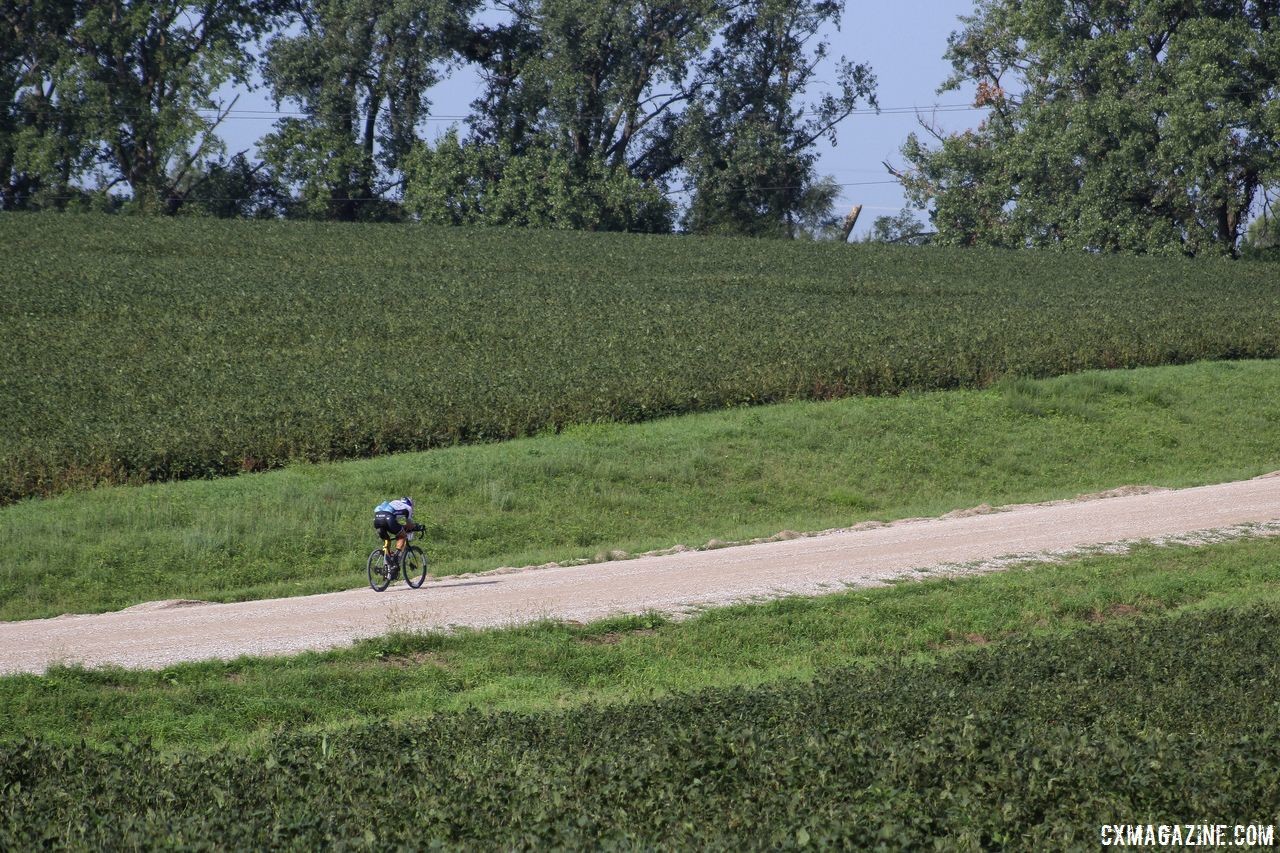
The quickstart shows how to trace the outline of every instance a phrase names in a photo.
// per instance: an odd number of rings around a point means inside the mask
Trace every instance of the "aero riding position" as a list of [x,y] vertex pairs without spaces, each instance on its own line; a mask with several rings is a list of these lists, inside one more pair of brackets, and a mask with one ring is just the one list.
[[[401,575],[411,588],[420,588],[424,582],[428,571],[428,560],[419,546],[409,544],[414,534],[426,528],[413,520],[414,505],[411,497],[405,497],[381,503],[374,510],[373,526],[382,540],[382,546],[371,552],[368,559],[367,569],[370,586],[377,592],[384,591],[397,576]],[[394,539],[396,544],[393,551],[391,544]]]

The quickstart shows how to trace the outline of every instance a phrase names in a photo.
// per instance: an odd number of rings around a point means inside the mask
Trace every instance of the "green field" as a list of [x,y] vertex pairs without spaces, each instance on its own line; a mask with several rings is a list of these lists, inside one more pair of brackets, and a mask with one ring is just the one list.
[[1280,468],[1280,361],[1218,363],[1082,374],[1037,381],[1009,381],[986,391],[955,391],[749,408],[628,425],[592,425],[529,439],[201,481],[105,488],[0,507],[0,619],[107,610],[161,598],[229,600],[283,596],[348,588],[364,583],[364,557],[372,546],[371,508],[389,495],[414,494],[427,524],[428,551],[439,574],[576,559],[603,559],[609,554],[768,536],[783,530],[817,530],[868,520],[934,515],[969,506],[1055,499],[1136,482],[1175,487],[1246,478]]
[[0,502],[98,483],[204,477],[279,466],[287,461],[338,459],[525,435],[580,422],[646,420],[655,416],[770,401],[984,385],[1006,374],[1041,376],[1095,368],[1280,355],[1280,289],[1269,265],[1030,253],[572,233],[9,214],[0,217],[0,341]]
[[966,646],[1034,635],[1070,633],[1092,623],[1190,611],[1280,604],[1280,537],[1196,547],[1140,547],[1128,555],[1104,555],[975,577],[930,580],[824,596],[714,609],[686,621],[671,622],[655,613],[582,625],[547,623],[497,631],[402,633],[357,644],[352,649],[279,658],[247,658],[176,665],[160,671],[54,669],[45,677],[25,675],[0,678],[0,741],[34,737],[69,744],[84,742],[106,749],[143,736],[166,751],[256,748],[281,731],[339,731],[380,722],[411,724],[429,714],[470,709],[539,712],[590,703],[617,704],[715,687],[756,686],[787,680],[807,680],[833,667],[948,654]]
[[1280,823],[1280,668],[1280,609],[1275,604],[1115,622],[1067,634],[1016,638],[926,662],[899,661],[823,672],[810,682],[780,682],[751,689],[707,690],[647,701],[525,714],[465,712],[396,723],[380,720],[339,732],[283,731],[250,752],[162,753],[143,743],[104,751],[86,745],[22,742],[0,745],[0,845],[3,849],[162,847],[208,849],[281,847],[575,849],[804,847],[891,849],[1096,849],[1102,823]]
[[[0,620],[108,610],[156,599],[236,600],[305,594],[363,585],[372,505],[402,493],[417,499],[436,576],[553,561],[599,561],[657,549],[1065,497],[1136,483],[1175,487],[1240,479],[1280,469],[1280,285],[1267,264],[527,231],[0,214]],[[993,573],[717,609],[678,622],[656,613],[584,625],[549,622],[500,631],[400,632],[332,652],[183,664],[157,672],[54,667],[46,676],[0,676],[0,849],[75,848],[738,849],[742,847],[1097,849],[1100,823],[1198,821],[1280,824],[1280,536],[1194,547],[1151,547]]]

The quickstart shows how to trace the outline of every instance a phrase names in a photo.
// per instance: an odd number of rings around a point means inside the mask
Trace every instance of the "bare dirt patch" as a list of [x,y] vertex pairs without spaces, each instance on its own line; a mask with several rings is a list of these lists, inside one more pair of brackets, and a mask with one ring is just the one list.
[[1130,605],[1118,603],[1114,603],[1101,610],[1095,610],[1086,617],[1088,621],[1097,623],[1107,621],[1111,619],[1130,617],[1139,615],[1143,612],[1137,607]]
[[375,666],[402,669],[418,668],[428,666],[444,669],[450,668],[444,655],[431,651],[415,651],[403,653],[385,655],[375,660],[365,662],[367,666]]
[[207,606],[212,603],[200,600],[178,599],[170,599],[143,603],[127,608],[120,612],[152,612],[203,606]]
[[[1149,485],[1127,485],[1100,492],[1079,495],[1067,501],[1074,502],[1151,494],[1169,491],[1167,488]],[[1050,502],[1043,505],[1054,505],[1060,502]]]
[[949,631],[944,641],[929,644],[930,648],[936,651],[941,651],[968,646],[987,646],[993,641],[982,633],[973,632],[961,634]]
[[941,516],[942,519],[964,518],[992,513],[1000,511],[988,504],[984,503],[974,507],[955,510],[947,513]]
[[626,637],[635,636],[646,636],[656,634],[657,629],[637,629],[632,631],[612,631],[594,635],[583,636],[578,638],[579,642],[586,645],[616,645]]

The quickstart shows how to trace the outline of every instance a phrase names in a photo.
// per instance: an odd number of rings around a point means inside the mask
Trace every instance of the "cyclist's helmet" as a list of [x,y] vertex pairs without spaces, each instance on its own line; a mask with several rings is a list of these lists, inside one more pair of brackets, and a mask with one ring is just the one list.
[[410,507],[408,508],[413,509],[414,505],[412,498],[408,496],[405,496],[401,499]]

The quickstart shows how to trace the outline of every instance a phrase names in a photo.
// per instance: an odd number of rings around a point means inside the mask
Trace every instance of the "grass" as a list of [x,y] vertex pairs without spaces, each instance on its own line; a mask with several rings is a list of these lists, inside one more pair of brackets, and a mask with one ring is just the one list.
[[[988,385],[1005,375],[1056,375],[1089,369],[1280,356],[1280,290],[1265,264],[799,242],[288,222],[264,223],[0,214],[0,341],[0,503],[102,483],[197,478],[279,467],[291,461],[324,461],[523,436],[576,423],[632,421],[747,404]],[[493,498],[502,504],[504,485],[496,477]]]
[[1196,548],[1140,546],[1129,554],[1098,556],[969,578],[925,580],[831,595],[711,610],[686,621],[672,622],[653,614],[580,625],[549,623],[505,630],[391,635],[336,652],[179,665],[160,671],[53,669],[45,676],[0,677],[0,740],[37,736],[59,742],[85,741],[104,746],[143,736],[166,748],[221,749],[229,745],[253,746],[280,730],[317,729],[329,731],[380,720],[410,722],[429,714],[473,708],[527,712],[597,703],[618,703],[716,687],[763,685],[785,679],[808,679],[828,668],[949,654],[952,650],[1032,634],[1062,634],[1101,621],[1280,603],[1280,538],[1235,541]]
[[1007,382],[993,389],[757,407],[629,425],[595,425],[499,444],[451,448],[336,464],[310,465],[220,480],[112,487],[0,507],[0,618],[8,620],[114,609],[148,600],[182,598],[223,601],[295,595],[348,588],[364,583],[364,557],[372,546],[371,507],[389,496],[412,494],[428,526],[427,547],[436,575],[574,559],[604,559],[613,549],[635,553],[658,548],[849,525],[864,520],[936,515],[962,507],[1055,499],[1136,482],[1175,487],[1251,477],[1280,467],[1280,361],[1212,363]]

